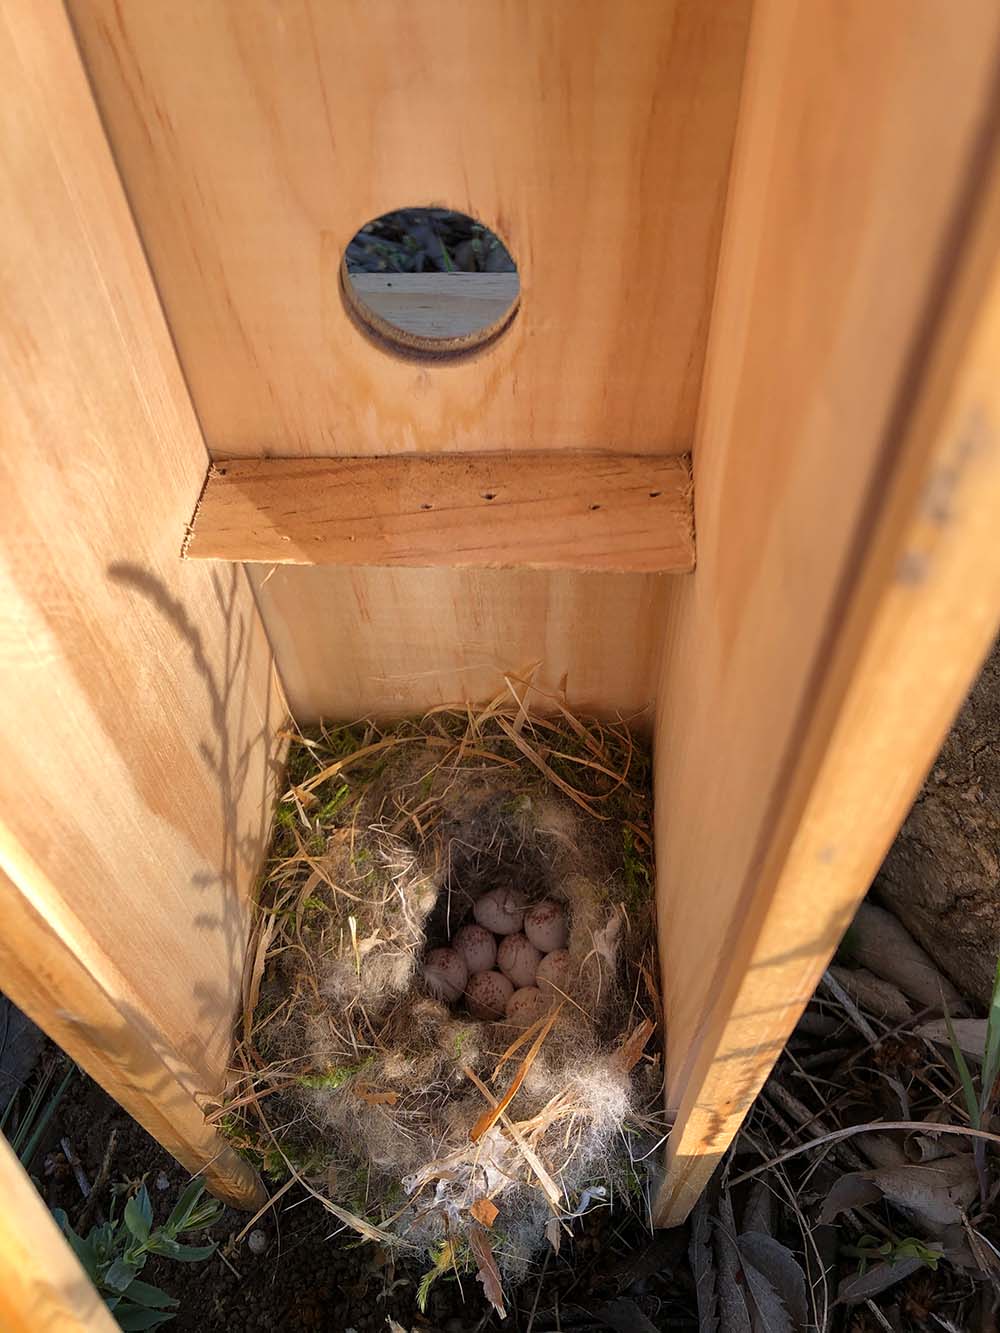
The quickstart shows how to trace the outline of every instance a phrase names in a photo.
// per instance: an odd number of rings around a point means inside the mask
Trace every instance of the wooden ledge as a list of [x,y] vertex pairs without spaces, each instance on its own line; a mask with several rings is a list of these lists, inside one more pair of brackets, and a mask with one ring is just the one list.
[[691,572],[695,562],[691,477],[689,457],[554,452],[412,455],[316,459],[232,460],[212,466],[183,552],[187,558],[305,565],[504,567],[616,572]]

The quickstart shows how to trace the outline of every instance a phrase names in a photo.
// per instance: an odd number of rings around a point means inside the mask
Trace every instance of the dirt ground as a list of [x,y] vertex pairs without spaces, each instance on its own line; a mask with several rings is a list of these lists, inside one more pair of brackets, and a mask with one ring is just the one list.
[[[277,1222],[269,1218],[260,1223],[269,1243],[264,1255],[252,1255],[246,1241],[234,1246],[231,1241],[247,1223],[247,1216],[228,1209],[211,1234],[221,1248],[214,1259],[189,1267],[158,1260],[147,1265],[142,1277],[181,1299],[177,1319],[167,1326],[179,1333],[244,1333],[244,1329],[372,1333],[389,1328],[390,1317],[407,1331],[454,1333],[565,1330],[627,1329],[631,1333],[698,1329],[694,1287],[686,1257],[686,1231],[650,1234],[633,1217],[591,1214],[574,1242],[516,1293],[516,1304],[505,1321],[498,1321],[473,1277],[443,1279],[431,1290],[426,1319],[415,1310],[415,1291],[427,1263],[393,1267],[384,1252],[337,1231],[338,1224],[310,1196],[285,1194]],[[111,1179],[135,1182],[144,1175],[158,1220],[163,1220],[187,1179],[180,1167],[97,1086],[81,1072],[63,1103],[32,1168],[50,1207],[63,1207],[74,1222],[85,1203],[73,1173],[63,1160],[59,1141],[67,1137],[93,1182],[112,1131],[118,1131]]]
[[960,990],[984,1004],[989,1000],[1000,949],[1000,643],[996,644],[875,881],[875,896],[895,913]]

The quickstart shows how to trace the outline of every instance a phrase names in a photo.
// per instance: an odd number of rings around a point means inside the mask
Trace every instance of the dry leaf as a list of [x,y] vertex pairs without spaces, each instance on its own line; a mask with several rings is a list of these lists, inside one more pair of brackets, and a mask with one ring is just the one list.
[[707,1193],[703,1192],[692,1214],[689,1257],[695,1280],[697,1310],[701,1333],[717,1333],[718,1327],[716,1270],[710,1242],[711,1236]]
[[602,1324],[617,1333],[657,1333],[657,1329],[634,1300],[626,1297],[619,1297],[606,1305],[597,1307],[594,1311],[595,1316],[600,1319]]
[[753,1182],[742,1216],[742,1233],[759,1232],[769,1236],[773,1234],[773,1195],[771,1186],[766,1180],[760,1179]]
[[887,981],[865,968],[847,968],[831,964],[829,972],[855,1002],[868,1013],[877,1017],[895,1022],[905,1022],[913,1016],[913,1008],[902,992],[894,983]]
[[739,1236],[738,1245],[747,1273],[751,1294],[756,1297],[755,1285],[749,1278],[751,1268],[763,1276],[780,1298],[781,1303],[791,1320],[791,1326],[797,1330],[807,1326],[809,1319],[806,1277],[793,1252],[767,1233],[746,1231]]
[[851,1172],[840,1176],[835,1182],[828,1194],[820,1211],[818,1220],[821,1225],[829,1224],[843,1212],[853,1208],[879,1202],[882,1196],[881,1191],[871,1180],[867,1172]]
[[969,1008],[954,986],[939,970],[930,958],[893,914],[868,902],[863,902],[844,940],[843,949],[856,961],[884,980],[894,983],[903,993],[920,1006],[941,1012],[942,998],[952,1015],[966,1015]]
[[641,1057],[645,1046],[655,1030],[655,1025],[652,1020],[645,1018],[629,1036],[612,1058],[612,1066],[621,1072],[627,1072],[631,1070]]
[[[982,1063],[986,1041],[987,1019],[967,1018],[952,1019],[952,1025],[958,1045],[963,1054],[974,1061]],[[916,1035],[947,1047],[951,1049],[951,1041],[946,1020],[942,1019],[925,1023],[916,1029]]]
[[472,1226],[469,1232],[469,1243],[478,1268],[478,1279],[483,1287],[485,1296],[496,1310],[501,1320],[506,1317],[501,1283],[487,1232],[481,1226]]
[[943,1227],[961,1222],[963,1210],[976,1196],[977,1182],[972,1154],[962,1154],[925,1163],[900,1165],[879,1170],[849,1173],[841,1177],[832,1188],[820,1213],[819,1222],[828,1223],[846,1209],[877,1202],[883,1198],[901,1209],[928,1233],[934,1235]]
[[476,1201],[469,1210],[470,1214],[487,1229],[491,1229],[499,1211],[497,1207],[490,1199],[483,1197]]
[[358,1097],[369,1106],[377,1106],[381,1105],[394,1106],[399,1102],[399,1094],[393,1091],[377,1091],[362,1083],[354,1085],[353,1090]]
[[752,1333],[751,1321],[744,1294],[744,1283],[741,1259],[735,1241],[735,1225],[731,1202],[725,1193],[719,1200],[720,1219],[715,1222],[714,1233],[720,1325],[721,1333]]
[[859,1303],[886,1290],[920,1269],[923,1265],[922,1260],[914,1258],[900,1260],[892,1264],[885,1262],[879,1263],[870,1268],[862,1275],[856,1275],[843,1279],[838,1287],[837,1303],[850,1305]]

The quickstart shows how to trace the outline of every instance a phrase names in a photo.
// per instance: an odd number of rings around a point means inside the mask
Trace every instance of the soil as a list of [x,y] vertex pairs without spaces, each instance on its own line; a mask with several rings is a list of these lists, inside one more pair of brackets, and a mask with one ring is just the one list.
[[998,641],[957,720],[875,882],[874,895],[889,907],[964,994],[988,1005],[1000,950],[1000,645]]
[[[339,1225],[311,1196],[291,1191],[282,1197],[277,1223],[271,1214],[256,1225],[268,1236],[264,1255],[252,1255],[245,1240],[232,1244],[249,1218],[229,1209],[209,1234],[221,1247],[216,1256],[196,1266],[151,1260],[141,1276],[181,1300],[176,1319],[166,1327],[181,1333],[243,1333],[250,1330],[372,1333],[390,1328],[390,1318],[408,1333],[514,1333],[613,1329],[646,1330],[697,1330],[695,1291],[686,1256],[686,1229],[652,1235],[633,1216],[603,1212],[591,1214],[562,1252],[514,1295],[514,1307],[502,1322],[489,1307],[474,1277],[444,1278],[431,1289],[426,1318],[416,1310],[415,1289],[429,1264],[393,1265],[384,1252],[337,1231]],[[118,1131],[110,1179],[135,1183],[144,1175],[158,1220],[163,1220],[189,1177],[178,1164],[91,1080],[79,1071],[32,1165],[32,1174],[50,1208],[62,1207],[75,1224],[85,1203],[59,1145],[67,1137],[91,1182],[96,1178],[112,1131]],[[111,1198],[105,1190],[101,1202],[106,1210]]]

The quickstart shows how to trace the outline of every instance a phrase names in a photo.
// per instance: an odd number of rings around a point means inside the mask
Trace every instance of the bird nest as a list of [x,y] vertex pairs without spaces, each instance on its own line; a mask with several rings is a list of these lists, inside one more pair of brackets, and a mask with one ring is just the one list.
[[[662,1139],[660,1034],[653,910],[648,753],[625,725],[546,716],[496,702],[477,714],[442,710],[384,731],[371,724],[318,730],[295,737],[247,958],[244,999],[227,1095],[212,1116],[233,1143],[269,1176],[304,1183],[345,1225],[388,1248],[427,1250],[433,1262],[427,1279],[450,1270],[476,1270],[490,1299],[502,1309],[502,1283],[521,1281],[544,1245],[556,1247],[582,1213],[620,1200],[646,1211],[656,1144]],[[453,973],[452,943],[477,917],[509,937],[499,960],[518,954],[517,994],[530,1000],[504,1012],[511,985]],[[532,987],[539,952],[521,934],[526,928],[542,946],[557,946]],[[475,984],[502,989],[492,1006],[475,1002]]]

